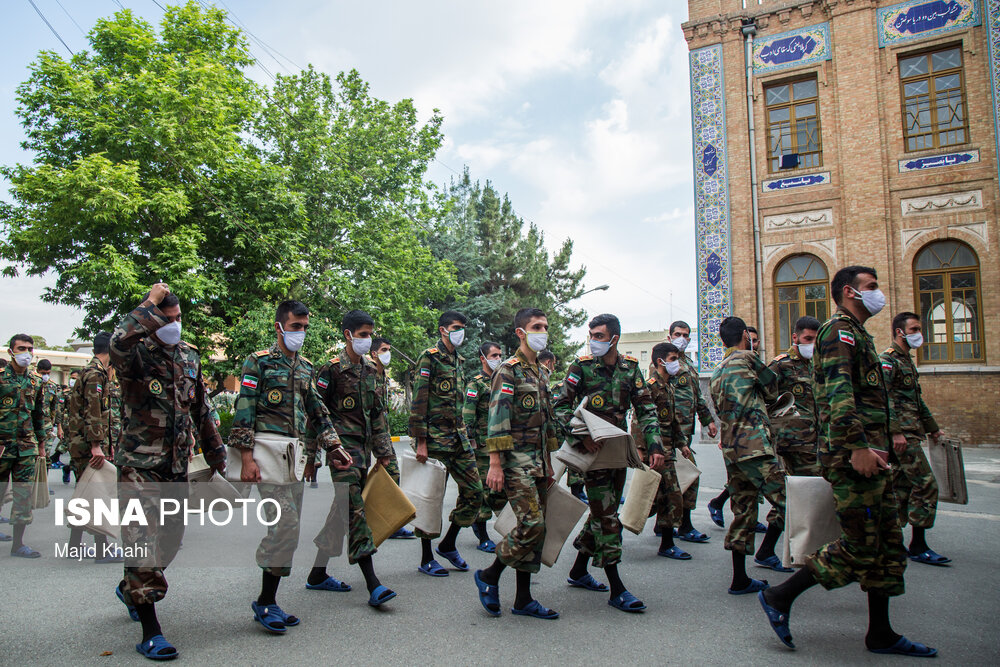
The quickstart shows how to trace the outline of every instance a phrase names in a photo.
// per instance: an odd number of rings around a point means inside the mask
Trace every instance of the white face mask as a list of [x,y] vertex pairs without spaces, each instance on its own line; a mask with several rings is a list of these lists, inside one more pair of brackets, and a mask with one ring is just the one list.
[[870,314],[874,316],[883,309],[886,303],[886,298],[884,294],[880,289],[860,291],[852,287],[851,289],[855,292],[857,299],[861,301]]
[[182,329],[181,323],[179,321],[175,321],[163,326],[156,331],[156,336],[163,344],[170,345],[174,345],[180,342]]
[[679,351],[683,353],[689,343],[689,338],[682,336],[678,336],[670,341]]
[[667,362],[664,362],[661,358],[660,364],[667,372],[671,376],[675,376],[679,372],[680,368],[680,364],[679,360],[675,360]]
[[502,359],[498,358],[492,359],[486,359],[484,358],[488,367],[489,367],[491,371],[496,371],[496,370],[502,362]]
[[459,329],[454,331],[449,332],[448,335],[449,340],[454,347],[459,347],[463,344],[465,337],[465,329]]
[[545,349],[547,345],[547,340],[548,334],[545,332],[537,333],[531,333],[527,332],[523,329],[519,329],[525,334],[527,343],[530,349],[536,352],[539,352]]
[[306,333],[305,331],[296,331],[286,332],[281,324],[279,324],[285,346],[290,352],[297,352],[303,346]]
[[76,383],[76,379],[71,378],[68,382],[68,386],[71,388],[73,388]]
[[44,382],[48,382],[50,378],[50,374],[46,373],[41,376]]
[[384,367],[389,365],[391,358],[391,351],[386,351],[379,354],[378,358],[380,362]]
[[801,357],[805,359],[810,359],[813,357],[814,349],[814,344],[797,344],[798,351]]
[[372,340],[370,337],[366,338],[353,338],[352,336],[351,343],[352,348],[356,355],[362,356],[368,353],[371,348]]
[[924,341],[923,337],[922,332],[919,332],[911,334],[906,334],[905,337],[908,344],[910,348],[915,349],[920,348]]
[[26,368],[30,365],[33,357],[33,352],[25,352],[13,355],[13,358],[15,362],[19,367]]
[[612,344],[610,341],[602,341],[590,340],[590,347],[592,355],[596,357],[602,357],[608,353]]

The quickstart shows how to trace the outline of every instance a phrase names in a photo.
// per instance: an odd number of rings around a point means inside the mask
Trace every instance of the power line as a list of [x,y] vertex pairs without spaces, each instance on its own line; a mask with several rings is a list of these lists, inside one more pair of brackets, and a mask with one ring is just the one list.
[[72,56],[75,54],[58,32],[48,20],[35,3],[34,0],[27,0],[31,5],[39,16],[70,54]]
[[82,35],[86,36],[86,33],[80,25],[66,9],[59,0],[55,0],[56,3],[62,10],[66,15],[78,29]]

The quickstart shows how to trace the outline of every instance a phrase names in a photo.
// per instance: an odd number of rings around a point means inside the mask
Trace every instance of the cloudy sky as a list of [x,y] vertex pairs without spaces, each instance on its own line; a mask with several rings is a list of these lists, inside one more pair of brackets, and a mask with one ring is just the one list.
[[[689,97],[686,46],[679,24],[686,19],[686,2],[653,0],[511,0],[501,3],[430,0],[384,0],[379,2],[226,0],[235,17],[259,39],[300,66],[310,63],[330,73],[356,67],[378,97],[390,100],[412,98],[425,116],[435,107],[443,113],[446,142],[430,172],[431,179],[442,184],[467,165],[474,179],[490,179],[498,190],[508,193],[519,215],[540,225],[551,248],[569,236],[575,243],[575,259],[588,267],[587,286],[611,285],[608,291],[588,294],[579,301],[590,313],[615,312],[627,331],[665,328],[672,318],[694,321],[696,309]],[[19,147],[22,132],[14,113],[14,90],[39,50],[66,51],[27,1],[7,3],[4,12],[9,28],[3,47],[5,62],[0,75],[0,163],[29,162]],[[53,282],[42,278],[0,279],[0,337],[22,328],[58,343],[67,339],[80,319],[79,311],[40,302],[42,289]],[[34,0],[72,50],[86,49],[85,35],[96,18],[118,11],[118,0]],[[156,25],[163,14],[154,0],[119,0]],[[295,70],[292,64],[278,63],[254,44],[254,55],[271,71]],[[264,83],[269,75],[257,66],[251,74]]]

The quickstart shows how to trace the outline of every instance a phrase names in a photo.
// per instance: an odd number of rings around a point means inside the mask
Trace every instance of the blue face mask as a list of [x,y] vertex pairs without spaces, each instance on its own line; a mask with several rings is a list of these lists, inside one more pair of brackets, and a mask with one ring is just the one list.
[[604,357],[609,351],[612,344],[608,341],[600,341],[590,340],[590,347],[592,355],[596,357]]

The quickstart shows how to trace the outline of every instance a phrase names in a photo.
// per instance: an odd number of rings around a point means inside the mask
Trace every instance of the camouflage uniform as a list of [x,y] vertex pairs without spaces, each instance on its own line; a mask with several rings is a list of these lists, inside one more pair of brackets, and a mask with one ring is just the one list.
[[58,429],[59,412],[61,404],[60,399],[62,393],[60,387],[50,380],[43,383],[44,420],[46,439],[43,444],[45,453],[50,457],[54,457],[59,444]]
[[[375,379],[376,389],[381,399],[382,404],[384,408],[385,417],[388,425],[388,412],[390,408],[389,381],[385,371],[381,373],[376,372]],[[400,472],[399,465],[394,448],[389,464],[385,468],[387,472],[398,486],[400,482]],[[391,432],[390,435],[390,447],[391,445]]]
[[891,474],[882,470],[868,478],[854,470],[849,460],[854,449],[867,448],[889,451],[890,462],[898,462],[889,445],[890,407],[878,356],[872,338],[860,322],[849,313],[840,309],[820,328],[813,359],[816,400],[820,423],[819,454],[824,476],[832,485],[838,519],[841,525],[841,536],[809,557],[806,564],[818,582],[828,589],[840,587],[857,580],[865,591],[876,590],[887,596],[903,595],[906,558]]
[[122,430],[122,401],[121,386],[116,377],[109,380],[110,388],[111,433],[111,444],[113,448],[117,448]]
[[110,459],[113,455],[111,402],[111,388],[108,376],[108,370],[97,357],[91,359],[71,392],[68,411],[69,417],[69,427],[66,433],[71,461],[78,480],[92,458],[91,447],[98,446],[106,457]]
[[9,362],[0,372],[0,447],[5,448],[0,460],[0,499],[5,494],[9,481],[13,482],[13,499],[10,524],[30,524],[32,520],[31,490],[34,477],[35,458],[40,455],[45,440],[43,383],[41,377],[29,369],[20,374],[14,371],[14,362]]
[[[570,364],[562,391],[554,402],[554,412],[567,432],[575,409],[585,395],[589,398],[587,410],[623,430],[627,430],[626,414],[630,406],[635,407],[649,454],[664,453],[655,409],[644,379],[635,358],[619,354],[615,364],[608,366],[602,359],[587,355],[580,356]],[[603,568],[620,562],[622,554],[621,524],[617,514],[626,478],[626,468],[587,471],[584,476],[590,508],[590,515],[583,529],[575,539],[574,546],[578,551],[592,557],[594,566]],[[578,444],[581,439],[568,433],[566,439],[571,444]]]
[[[465,386],[462,371],[463,358],[456,351],[450,353],[444,348],[432,347],[422,353],[417,360],[409,425],[409,432],[415,448],[418,438],[426,438],[428,456],[442,462],[458,485],[459,495],[455,508],[448,517],[450,521],[463,527],[474,524],[483,503],[483,488],[476,465],[475,454],[470,445],[462,415],[462,410]],[[438,537],[417,529],[415,534],[422,539]]]
[[922,397],[916,368],[908,351],[894,344],[880,356],[893,418],[889,425],[890,435],[903,434],[906,439],[906,449],[902,454],[896,453],[900,463],[893,468],[893,483],[899,507],[900,522],[904,525],[908,522],[915,527],[929,529],[934,525],[938,498],[938,485],[920,443],[928,433],[937,433],[939,427]]
[[774,509],[768,520],[783,528],[785,503],[785,474],[777,460],[770,439],[770,428],[765,401],[776,399],[777,375],[764,365],[759,356],[751,351],[728,348],[724,359],[712,374],[710,385],[711,396],[722,425],[720,436],[727,473],[727,487],[731,493],[730,502],[734,516],[726,535],[725,548],[745,555],[753,553],[758,512],[757,500],[762,493]]
[[60,387],[59,398],[59,404],[55,419],[57,426],[62,426],[63,436],[59,441],[55,451],[60,455],[68,452],[69,446],[69,439],[67,438],[69,413],[68,415],[69,399],[72,389],[66,385],[65,387]]
[[[349,563],[354,564],[361,558],[374,554],[376,550],[370,528],[366,520],[362,495],[371,455],[377,458],[392,457],[393,453],[386,420],[385,407],[376,383],[377,372],[374,363],[366,356],[362,356],[357,363],[352,362],[345,349],[340,355],[323,365],[316,375],[316,386],[320,397],[330,413],[331,420],[343,446],[352,457],[352,468],[342,471],[330,466],[332,479],[335,485],[343,484],[348,486]],[[330,554],[338,552],[342,531],[335,501],[323,528],[313,541],[322,553]]]
[[496,492],[488,488],[486,482],[490,459],[486,442],[488,435],[488,421],[491,398],[491,382],[493,373],[479,373],[466,385],[463,412],[463,420],[466,426],[470,440],[475,448],[478,473],[484,490],[484,501],[477,518],[477,522],[487,522],[495,513],[499,513],[507,502],[506,494],[502,491]]
[[[577,486],[582,488],[584,485],[584,479],[583,474],[571,468],[567,468],[566,474],[567,484],[570,488]],[[550,387],[550,394],[553,398],[560,395],[565,380],[561,380]]]
[[[661,482],[656,495],[652,509],[656,516],[655,529],[657,533],[663,533],[681,525],[683,504],[682,495],[673,462],[676,455],[677,443],[686,443],[675,407],[673,387],[667,382],[652,370],[647,384],[656,412],[667,464],[661,472]],[[650,464],[648,455],[643,447],[641,451],[645,463]],[[638,422],[633,418],[633,433],[638,434]]]
[[[313,367],[310,361],[297,353],[289,359],[275,343],[270,349],[253,353],[243,364],[240,389],[228,445],[239,450],[254,450],[256,432],[306,439],[310,424],[319,435],[309,443],[311,457],[315,458],[315,447],[320,446],[328,452],[341,444],[332,424],[328,411],[316,391]],[[281,509],[280,520],[269,527],[256,552],[257,565],[275,576],[282,577],[290,575],[293,556],[298,543],[304,483],[300,481],[287,484],[257,483],[261,499],[273,499]],[[273,502],[264,505],[268,523],[273,521],[275,512]]]
[[494,374],[491,381],[487,433],[484,445],[488,453],[499,452],[504,476],[504,492],[517,519],[517,526],[498,543],[496,554],[501,563],[521,571],[535,573],[539,572],[545,535],[544,516],[550,470],[546,466],[546,453],[558,449],[557,424],[553,415],[548,387],[548,370],[539,364],[529,362],[519,349],[515,356],[503,362]]
[[[687,458],[696,464],[692,446],[696,415],[703,428],[713,422],[713,417],[702,395],[698,370],[684,353],[679,356],[681,367],[677,375],[671,377],[669,382],[674,390],[675,407],[686,443],[675,443],[677,449],[687,444],[691,453]],[[696,508],[699,485],[697,478],[683,495],[683,509],[692,510]]]
[[795,413],[771,419],[772,432],[777,453],[787,474],[792,475],[821,476],[817,453],[818,421],[813,387],[812,362],[801,357],[797,346],[793,345],[785,354],[778,355],[768,366],[778,378],[777,393],[790,392],[795,399]]
[[172,346],[165,346],[151,335],[169,321],[156,305],[146,300],[124,318],[113,333],[110,343],[110,359],[121,385],[123,410],[121,439],[116,449],[114,462],[118,469],[118,494],[123,507],[133,498],[141,499],[149,526],[130,525],[122,529],[122,542],[126,549],[147,546],[152,560],[140,562],[128,557],[125,563],[125,588],[135,604],[154,603],[164,597],[168,588],[163,572],[177,553],[184,531],[182,513],[169,516],[159,525],[157,493],[180,501],[187,497],[187,467],[193,448],[200,445],[210,466],[225,461],[225,450],[214,423],[208,418],[210,411],[199,358],[194,347],[182,341]]

